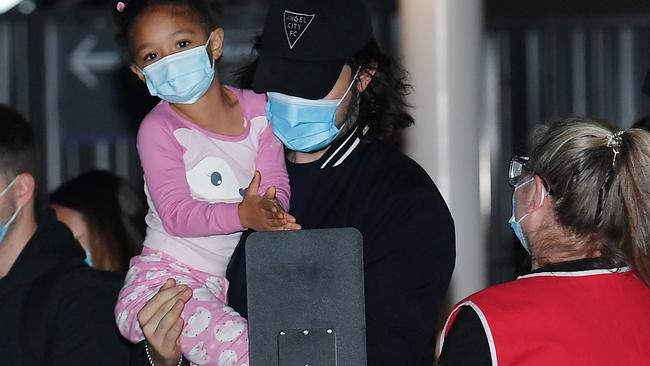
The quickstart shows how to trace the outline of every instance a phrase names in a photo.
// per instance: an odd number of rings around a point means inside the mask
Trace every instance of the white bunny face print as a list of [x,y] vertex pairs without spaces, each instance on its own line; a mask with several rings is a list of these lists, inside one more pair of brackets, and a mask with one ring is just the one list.
[[187,180],[194,194],[210,201],[227,201],[236,200],[242,197],[240,193],[243,189],[231,167],[226,161],[218,157],[206,157],[186,173]]
[[[199,131],[186,128],[180,128],[174,131],[174,135],[185,150],[183,156],[184,163],[186,168],[186,178],[193,198],[209,202],[241,202],[244,190],[248,185],[254,174],[255,168],[255,160],[258,142],[256,138],[243,141],[213,138]],[[253,123],[253,131],[260,128]]]

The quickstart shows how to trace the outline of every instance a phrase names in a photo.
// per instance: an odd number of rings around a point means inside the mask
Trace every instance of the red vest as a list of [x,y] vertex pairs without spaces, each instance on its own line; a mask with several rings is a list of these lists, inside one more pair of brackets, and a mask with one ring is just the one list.
[[650,289],[631,271],[612,273],[607,270],[590,270],[592,271],[541,273],[528,275],[511,282],[489,288],[470,296],[455,306],[442,333],[446,336],[460,308],[469,305],[479,316],[488,339],[493,366],[512,366],[516,365],[537,366],[559,365],[622,366],[650,365]]

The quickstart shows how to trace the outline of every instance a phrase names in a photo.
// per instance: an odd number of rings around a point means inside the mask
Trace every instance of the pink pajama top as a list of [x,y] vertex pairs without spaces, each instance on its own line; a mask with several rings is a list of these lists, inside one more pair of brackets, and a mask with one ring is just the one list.
[[227,88],[237,96],[244,116],[245,132],[239,136],[225,136],[208,131],[181,116],[166,102],[161,102],[145,117],[139,129],[137,141],[138,150],[144,172],[145,190],[148,199],[149,209],[146,220],[148,226],[144,246],[164,253],[197,270],[220,276],[225,275],[227,265],[244,229],[238,217],[238,205],[256,170],[260,171],[262,180],[259,194],[263,194],[269,186],[275,186],[277,190],[277,199],[285,210],[289,209],[290,189],[284,159],[283,146],[273,133],[270,125],[265,116],[266,96],[251,91]]

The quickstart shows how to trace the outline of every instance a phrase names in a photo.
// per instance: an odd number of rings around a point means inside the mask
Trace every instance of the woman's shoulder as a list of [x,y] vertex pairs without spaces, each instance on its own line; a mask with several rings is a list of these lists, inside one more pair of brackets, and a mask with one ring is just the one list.
[[[56,301],[69,301],[86,303],[101,304],[110,307],[116,298],[123,281],[122,277],[116,273],[96,270],[87,266],[81,261],[76,259],[63,262],[45,275],[39,283],[45,286],[47,291],[44,291],[47,297],[56,298]],[[79,297],[82,293],[85,297]]]
[[535,308],[542,303],[561,302],[570,301],[573,297],[573,290],[581,284],[572,282],[571,279],[582,277],[560,276],[532,276],[522,276],[517,279],[488,287],[473,294],[458,303],[455,307],[466,305],[471,305],[475,310],[478,309],[494,314],[514,314],[520,311],[529,311]]

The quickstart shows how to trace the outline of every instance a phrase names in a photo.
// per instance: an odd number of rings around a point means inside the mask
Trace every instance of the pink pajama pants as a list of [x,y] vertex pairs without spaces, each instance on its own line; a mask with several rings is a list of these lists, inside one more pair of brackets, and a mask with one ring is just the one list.
[[185,324],[180,339],[182,354],[192,363],[198,365],[233,366],[248,366],[248,337],[246,320],[226,304],[227,280],[223,277],[211,275],[188,267],[163,253],[145,248],[141,255],[133,258],[123,287],[120,292],[115,311],[117,325],[122,335],[132,342],[136,343],[145,339],[137,319],[137,314],[158,291],[168,278],[174,278],[177,283],[189,286],[193,291],[193,296],[185,306],[182,314]]

